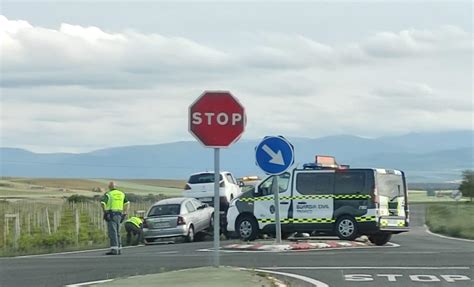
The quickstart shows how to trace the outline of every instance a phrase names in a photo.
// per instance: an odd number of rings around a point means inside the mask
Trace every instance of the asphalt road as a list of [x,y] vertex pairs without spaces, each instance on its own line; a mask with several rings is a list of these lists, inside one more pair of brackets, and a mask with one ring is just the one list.
[[[392,241],[401,247],[373,247],[364,249],[326,250],[275,253],[221,252],[221,265],[256,268],[302,275],[325,283],[331,286],[474,286],[474,243],[437,237],[426,232],[423,226],[425,209],[413,204],[411,217],[413,226],[410,232],[392,237]],[[212,248],[212,242],[199,242],[188,244],[175,244],[148,246],[126,249],[121,256],[103,256],[104,251],[97,251],[0,259],[0,286],[62,286],[69,284],[142,274],[147,274],[179,269],[212,265],[212,252],[206,252],[201,249]]]

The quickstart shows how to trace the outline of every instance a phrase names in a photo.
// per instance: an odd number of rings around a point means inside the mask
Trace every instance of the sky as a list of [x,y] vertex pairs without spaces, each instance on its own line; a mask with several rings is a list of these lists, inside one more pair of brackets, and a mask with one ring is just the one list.
[[332,135],[348,134],[366,137],[376,137],[419,132],[431,132],[473,129],[473,5],[471,1],[312,1],[299,2],[269,1],[214,2],[186,1],[43,1],[3,0],[0,5],[1,113],[0,146],[24,148],[36,152],[86,152],[105,147],[154,144],[195,139],[188,131],[188,107],[205,90],[229,90],[245,106],[248,122],[242,139],[257,139],[269,135],[315,138]]

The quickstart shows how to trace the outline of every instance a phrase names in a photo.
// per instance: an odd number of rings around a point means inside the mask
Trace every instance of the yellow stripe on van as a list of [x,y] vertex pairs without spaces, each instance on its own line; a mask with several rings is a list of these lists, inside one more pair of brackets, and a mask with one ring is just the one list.
[[[281,195],[280,200],[298,200],[321,199],[331,199],[331,198],[339,200],[356,199],[369,199],[372,197],[369,195],[357,194],[337,195],[331,194],[327,194],[329,195],[313,195],[291,196],[282,196]],[[261,201],[274,200],[273,196],[266,196],[264,197],[250,197],[240,198],[239,200],[242,202],[248,202]]]

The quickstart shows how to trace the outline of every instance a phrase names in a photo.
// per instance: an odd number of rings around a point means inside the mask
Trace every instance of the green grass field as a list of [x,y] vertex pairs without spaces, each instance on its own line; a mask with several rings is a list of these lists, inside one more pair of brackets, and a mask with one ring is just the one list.
[[[450,190],[437,191],[435,196],[428,196],[426,191],[413,190],[409,190],[408,195],[408,202],[411,203],[427,203],[446,202],[450,202],[455,203],[456,201],[451,197],[452,191]],[[469,200],[468,198],[461,198],[460,202],[465,202]]]
[[474,203],[470,202],[464,202],[460,203],[451,203],[449,204],[445,203],[441,204],[437,203],[429,204],[426,213],[426,224],[432,232],[443,234],[448,236],[471,239],[474,239]]
[[[0,181],[0,199],[10,200],[21,199],[33,199],[64,198],[76,194],[91,197],[101,194],[92,190],[100,188],[107,191],[107,185],[110,179],[47,179],[25,178],[2,178]],[[115,180],[121,190],[127,193],[131,193],[139,195],[155,194],[154,195],[162,194],[167,197],[181,196],[185,182],[177,180],[165,180],[151,179],[149,180]]]

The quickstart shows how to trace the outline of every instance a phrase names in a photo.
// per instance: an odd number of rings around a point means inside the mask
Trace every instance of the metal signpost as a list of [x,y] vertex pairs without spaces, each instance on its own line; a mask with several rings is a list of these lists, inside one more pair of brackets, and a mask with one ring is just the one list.
[[282,136],[267,136],[257,146],[255,150],[256,152],[256,163],[267,175],[274,175],[272,182],[272,191],[274,196],[275,214],[276,244],[281,243],[281,229],[280,214],[279,191],[277,176],[285,172],[294,162],[294,146]]
[[219,191],[220,165],[220,148],[226,148],[238,140],[244,131],[246,123],[246,118],[245,109],[235,97],[229,91],[205,91],[189,108],[189,132],[202,144],[206,147],[210,148],[214,148],[214,243],[214,266],[219,267],[220,229],[220,195]]

